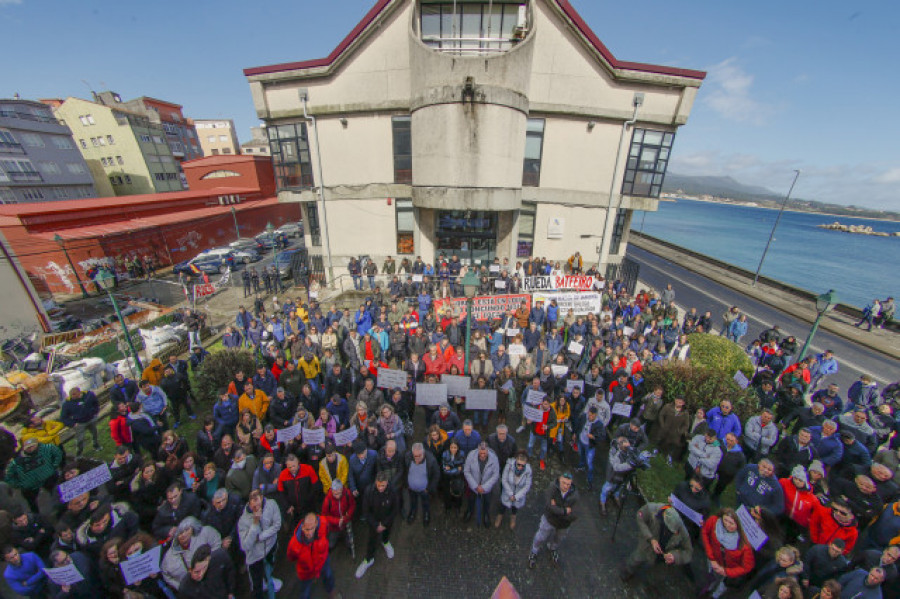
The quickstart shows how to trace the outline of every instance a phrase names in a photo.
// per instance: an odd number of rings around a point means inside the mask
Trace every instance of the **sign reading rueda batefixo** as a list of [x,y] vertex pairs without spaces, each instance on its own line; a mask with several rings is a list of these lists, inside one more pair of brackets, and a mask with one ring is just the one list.
[[528,292],[547,290],[573,290],[588,291],[593,290],[596,280],[594,276],[568,275],[548,276],[544,276],[524,277],[522,290]]

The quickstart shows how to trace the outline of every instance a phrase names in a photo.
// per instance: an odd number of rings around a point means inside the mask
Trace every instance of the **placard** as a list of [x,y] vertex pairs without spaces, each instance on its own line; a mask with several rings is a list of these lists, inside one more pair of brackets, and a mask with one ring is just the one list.
[[524,345],[520,343],[516,343],[508,345],[507,352],[510,357],[517,356],[521,357],[527,355],[527,350]]
[[55,583],[60,586],[77,584],[85,579],[73,563],[68,565],[54,568],[42,568],[49,578]]
[[[488,321],[502,318],[519,308],[523,301],[526,305],[526,309],[531,310],[531,295],[525,294],[503,294],[505,295],[479,296],[472,299],[473,319],[480,321]],[[437,313],[449,305],[462,318],[467,317],[467,298],[462,297],[458,298],[443,298],[434,300],[434,308]]]
[[750,385],[750,381],[742,371],[738,370],[733,377],[735,381],[742,389],[746,389]]
[[299,422],[286,428],[276,430],[276,441],[279,443],[288,443],[301,434],[302,427],[302,423]]
[[318,428],[314,429],[302,429],[302,442],[307,445],[317,445],[324,444],[326,433],[324,428]]
[[497,394],[496,390],[490,389],[471,389],[467,391],[465,407],[468,410],[496,410],[497,404]]
[[90,491],[104,484],[112,479],[108,465],[105,463],[93,469],[81,474],[66,482],[60,484],[58,488],[60,498],[62,503],[67,503],[77,496]]
[[339,447],[351,444],[358,436],[358,431],[355,425],[349,428],[335,433],[334,436],[334,444]]
[[508,392],[513,389],[514,382],[512,379],[508,379],[501,387],[501,389]]
[[536,390],[532,387],[528,387],[522,394],[528,393],[525,396],[524,401],[526,405],[539,406],[547,394],[540,390]]
[[744,533],[748,541],[754,550],[758,550],[767,542],[768,538],[756,522],[745,506],[743,504],[735,511],[739,519]]
[[543,415],[544,413],[542,409],[534,407],[528,404],[523,404],[523,417],[526,421],[533,422],[539,422],[543,420]]
[[492,264],[490,265],[489,266],[489,272],[494,273],[499,273],[502,267],[498,264]]
[[429,406],[440,406],[447,402],[447,385],[442,383],[436,384],[420,384],[416,385],[416,405]]
[[471,386],[471,377],[467,376],[451,375],[445,375],[447,374],[441,376],[441,382],[447,386],[447,396],[467,396],[467,393]]
[[126,584],[131,585],[136,583],[152,575],[160,572],[160,565],[161,545],[156,545],[152,549],[141,553],[124,561],[120,562],[120,567]]
[[673,494],[669,496],[669,501],[673,507],[677,509],[680,513],[696,524],[698,527],[702,527],[704,519],[702,515],[685,504]]
[[551,371],[555,377],[561,377],[566,375],[569,369],[566,365],[553,364],[551,367]]
[[494,285],[496,289],[506,289],[507,285],[505,280],[496,279],[494,282]]
[[593,290],[596,280],[593,276],[575,275],[548,275],[546,276],[539,276],[525,277],[523,280],[523,290],[531,292],[547,290],[568,289],[583,291],[588,291]]
[[566,383],[566,392],[571,393],[573,389],[577,387],[583,394],[584,390],[584,380],[575,380],[569,379]]
[[602,297],[600,293],[594,292],[569,292],[549,291],[537,292],[532,293],[532,301],[535,303],[539,301],[544,302],[547,306],[551,300],[556,300],[559,310],[560,322],[564,316],[571,309],[576,316],[583,316],[592,313],[599,313],[602,308]]
[[505,331],[505,336],[510,337],[514,337],[520,333],[520,329],[516,328],[507,328]]
[[423,282],[424,275],[420,274],[415,274],[413,275],[412,276],[412,281],[415,283],[419,283]]
[[624,326],[623,329],[623,335],[626,337],[631,337],[631,335],[633,335],[635,331],[632,327]]
[[377,387],[391,389],[397,388],[406,389],[407,385],[407,373],[403,370],[396,370],[383,368],[379,368],[377,376]]
[[630,417],[632,412],[633,406],[629,404],[621,402],[618,402],[612,407],[611,414],[626,417]]
[[584,346],[580,343],[576,341],[569,342],[568,351],[579,355],[583,352]]

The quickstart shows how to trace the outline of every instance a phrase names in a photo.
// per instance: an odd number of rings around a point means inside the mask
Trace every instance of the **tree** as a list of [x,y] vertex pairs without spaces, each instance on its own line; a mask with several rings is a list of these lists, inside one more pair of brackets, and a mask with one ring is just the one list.
[[253,354],[248,349],[221,348],[212,352],[203,362],[198,373],[195,378],[195,390],[199,399],[211,402],[216,401],[221,389],[227,386],[234,378],[234,374],[241,369],[251,377],[255,370],[255,362]]

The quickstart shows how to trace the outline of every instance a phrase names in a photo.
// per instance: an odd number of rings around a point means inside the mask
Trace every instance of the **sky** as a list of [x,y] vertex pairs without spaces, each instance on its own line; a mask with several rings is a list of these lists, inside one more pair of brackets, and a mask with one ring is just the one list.
[[[728,175],[743,183],[764,186],[778,194],[786,193],[796,169],[802,170],[793,197],[900,211],[900,123],[895,102],[900,93],[900,2],[889,0],[762,0],[747,2],[649,0],[611,3],[598,0],[571,0],[575,7],[617,58],[708,71],[688,122],[677,134],[670,172],[692,175]],[[112,89],[127,99],[147,95],[183,104],[186,117],[234,119],[242,142],[250,138],[250,127],[258,124],[242,68],[321,57],[328,54],[373,5],[375,0],[206,0],[142,2],[111,0],[0,0],[0,13],[7,56],[0,78],[0,97],[89,97],[90,90]]]

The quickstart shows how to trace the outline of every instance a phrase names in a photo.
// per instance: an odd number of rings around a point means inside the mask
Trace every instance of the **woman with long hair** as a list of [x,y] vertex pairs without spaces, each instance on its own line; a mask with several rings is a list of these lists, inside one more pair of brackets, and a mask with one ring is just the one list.
[[[705,521],[701,535],[708,563],[708,574],[705,585],[698,594],[702,596],[720,597],[726,591],[726,581],[733,585],[739,583],[753,570],[755,563],[753,550],[744,535],[736,512],[730,508],[725,508]],[[704,580],[701,576],[698,580]]]

